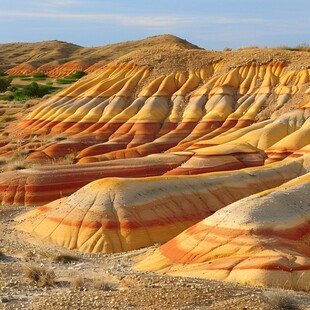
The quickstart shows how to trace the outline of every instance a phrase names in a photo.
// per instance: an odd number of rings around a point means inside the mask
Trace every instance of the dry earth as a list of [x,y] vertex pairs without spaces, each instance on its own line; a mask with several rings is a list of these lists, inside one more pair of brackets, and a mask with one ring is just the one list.
[[[0,210],[0,252],[0,309],[267,309],[310,309],[310,293],[287,291],[279,289],[264,289],[223,282],[181,277],[175,278],[168,276],[134,271],[131,267],[148,251],[153,251],[156,247],[118,254],[83,254],[76,251],[70,251],[50,244],[42,243],[14,229],[16,216],[30,209],[23,207],[6,207],[2,206]],[[175,68],[200,67],[206,57],[212,57],[213,61],[218,61],[225,56],[226,62],[221,70],[226,71],[232,67],[247,62],[267,63],[271,61],[281,61],[289,59],[288,69],[300,68],[309,63],[310,53],[257,49],[220,53],[211,51],[206,56],[206,51],[188,50],[178,51],[178,57],[165,57],[171,52],[171,45],[167,46],[163,37],[154,37],[147,40],[117,44],[99,48],[85,48],[63,42],[42,42],[35,45],[21,43],[1,45],[2,54],[0,59],[1,69],[27,61],[37,65],[58,59],[63,62],[75,58],[81,59],[92,56],[93,61],[102,60],[108,62],[124,55],[119,61],[133,61],[141,65],[151,65],[154,69],[150,79],[159,74],[166,74]],[[16,121],[32,109],[32,105],[25,110],[21,103],[19,109],[11,112]],[[167,36],[167,41],[175,40],[175,47],[198,48],[180,39]],[[283,109],[289,110],[302,100],[302,94],[301,97],[294,97]],[[258,119],[268,118],[272,112],[267,109],[258,115]],[[147,52],[138,49],[158,44],[159,39],[161,46]],[[43,273],[35,282],[35,275],[30,276],[29,272],[37,269]],[[12,121],[5,130],[11,131],[15,125]],[[8,113],[7,105],[3,104],[1,108]],[[53,50],[53,55],[47,52]],[[44,280],[49,283],[40,283]]]
[[[0,227],[1,233],[0,246],[2,254],[0,260],[0,309],[147,309],[265,309],[310,309],[310,294],[302,292],[286,291],[279,289],[265,289],[239,285],[231,283],[190,278],[175,277],[138,272],[131,269],[132,265],[147,251],[154,251],[156,245],[150,248],[127,253],[103,255],[85,254],[67,250],[47,244],[38,244],[31,237],[13,229],[15,224],[14,218],[25,211],[25,207],[2,207],[0,213]],[[48,274],[35,281],[30,279],[29,272],[39,268]],[[41,282],[42,278],[46,283]]]
[[25,43],[21,42],[17,43],[12,43],[0,44],[1,55],[0,58],[0,71],[9,69],[23,63],[28,63],[36,67],[56,61],[60,64],[73,60],[81,60],[88,61],[90,65],[101,60],[103,65],[124,55],[134,50],[144,48],[148,48],[154,45],[160,45],[164,46],[168,44],[171,49],[171,47],[184,48],[198,48],[198,47],[186,41],[171,35],[165,35],[163,36],[156,36],[141,40],[124,42],[97,47],[83,47],[70,43],[59,41],[45,41],[34,43]]

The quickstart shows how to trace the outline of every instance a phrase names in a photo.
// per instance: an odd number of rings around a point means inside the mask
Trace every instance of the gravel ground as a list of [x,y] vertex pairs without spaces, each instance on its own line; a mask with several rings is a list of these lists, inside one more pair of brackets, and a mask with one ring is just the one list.
[[172,277],[158,274],[137,272],[131,268],[143,253],[154,250],[156,246],[127,253],[103,255],[83,254],[74,251],[70,251],[48,244],[38,243],[29,236],[13,229],[15,224],[13,219],[26,209],[21,207],[1,207],[0,214],[0,229],[2,233],[0,239],[0,247],[2,254],[0,258],[0,309],[129,309],[264,309],[310,309],[310,293],[287,291],[279,289],[264,289],[217,281],[212,281],[192,278]]

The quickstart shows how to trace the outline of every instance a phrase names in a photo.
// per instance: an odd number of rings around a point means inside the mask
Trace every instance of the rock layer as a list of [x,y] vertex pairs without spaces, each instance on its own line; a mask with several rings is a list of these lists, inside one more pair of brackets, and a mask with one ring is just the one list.
[[310,173],[280,186],[240,200],[228,206],[188,229],[181,234],[164,245],[140,263],[136,268],[143,270],[164,272],[175,275],[190,276],[237,282],[245,284],[279,287],[298,290],[309,290],[310,268],[310,250],[308,241],[310,232],[309,224],[310,208]]
[[[131,250],[173,239],[140,265],[140,268],[196,275],[201,272],[208,277],[261,285],[276,285],[272,277],[278,279],[279,287],[304,288],[300,271],[308,280],[307,216],[308,208],[303,206],[308,199],[309,167],[310,74],[308,53],[256,49],[231,52],[217,52],[168,46],[164,44],[155,48],[143,48],[132,52],[104,66],[97,72],[94,64],[92,73],[42,103],[14,127],[0,145],[1,158],[10,158],[19,154],[28,154],[26,162],[34,168],[0,174],[0,199],[2,204],[42,205],[38,209],[22,216],[19,228],[46,240],[71,249],[77,248],[81,251],[107,253]],[[287,219],[287,232],[278,219]],[[71,165],[53,165],[71,159]],[[247,275],[253,270],[253,282]],[[39,169],[34,165],[47,165]],[[284,212],[277,218],[280,208]],[[75,62],[68,70],[80,63]]]
[[108,178],[92,182],[67,198],[63,198],[41,207],[22,218],[24,221],[19,228],[65,247],[74,248],[88,252],[102,252],[107,253],[131,250],[150,245],[167,241],[188,227],[235,201],[248,196],[280,185],[309,171],[309,156],[308,160],[298,159],[284,163],[279,163],[259,169],[253,168],[227,173],[212,173],[196,176],[181,176],[143,178],[139,179],[113,178]]

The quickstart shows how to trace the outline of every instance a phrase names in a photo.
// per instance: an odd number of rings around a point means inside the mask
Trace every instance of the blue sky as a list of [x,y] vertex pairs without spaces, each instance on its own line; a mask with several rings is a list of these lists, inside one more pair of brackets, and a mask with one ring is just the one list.
[[310,43],[310,0],[304,0],[140,0],[46,0],[1,0],[0,21],[1,30],[0,35],[0,43],[15,42],[35,42],[45,40],[61,40],[85,46],[98,46],[125,41],[140,39],[150,36],[161,34],[173,34],[200,46],[206,49],[220,50],[226,47],[235,48],[257,45],[261,47],[268,46],[288,45],[292,46],[302,43]]

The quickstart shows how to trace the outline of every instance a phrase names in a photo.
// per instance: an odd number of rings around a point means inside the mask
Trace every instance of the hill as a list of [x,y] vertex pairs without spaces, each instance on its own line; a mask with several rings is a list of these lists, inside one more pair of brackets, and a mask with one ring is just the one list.
[[87,62],[89,66],[100,61],[102,65],[120,57],[129,52],[140,49],[147,48],[154,46],[165,46],[168,48],[175,48],[188,49],[190,48],[197,49],[198,47],[180,38],[170,35],[162,35],[147,38],[142,40],[124,42],[97,47],[84,47],[69,43],[55,40],[51,41],[46,41],[34,43],[16,43],[0,44],[1,53],[0,64],[0,70],[5,71],[20,65],[26,63],[36,68],[56,61],[60,65],[72,61],[82,61]]
[[[76,83],[24,110],[7,124],[3,124],[0,153],[4,172],[0,174],[0,201],[3,206],[40,206],[32,211],[21,214],[17,228],[22,236],[30,233],[33,238],[68,249],[89,253],[110,253],[128,252],[158,244],[156,251],[147,254],[135,268],[139,270],[236,282],[243,284],[277,287],[309,291],[309,244],[310,110],[310,52],[254,48],[220,52],[202,50],[179,38],[168,36],[158,36],[139,41],[122,43],[105,47],[106,59],[100,60],[103,67],[83,77]],[[87,64],[86,57],[82,62],[84,48],[76,52],[80,58],[63,64],[63,70],[70,70],[70,66]],[[87,55],[98,55],[97,48],[92,48]],[[3,114],[3,123],[9,115]]]

